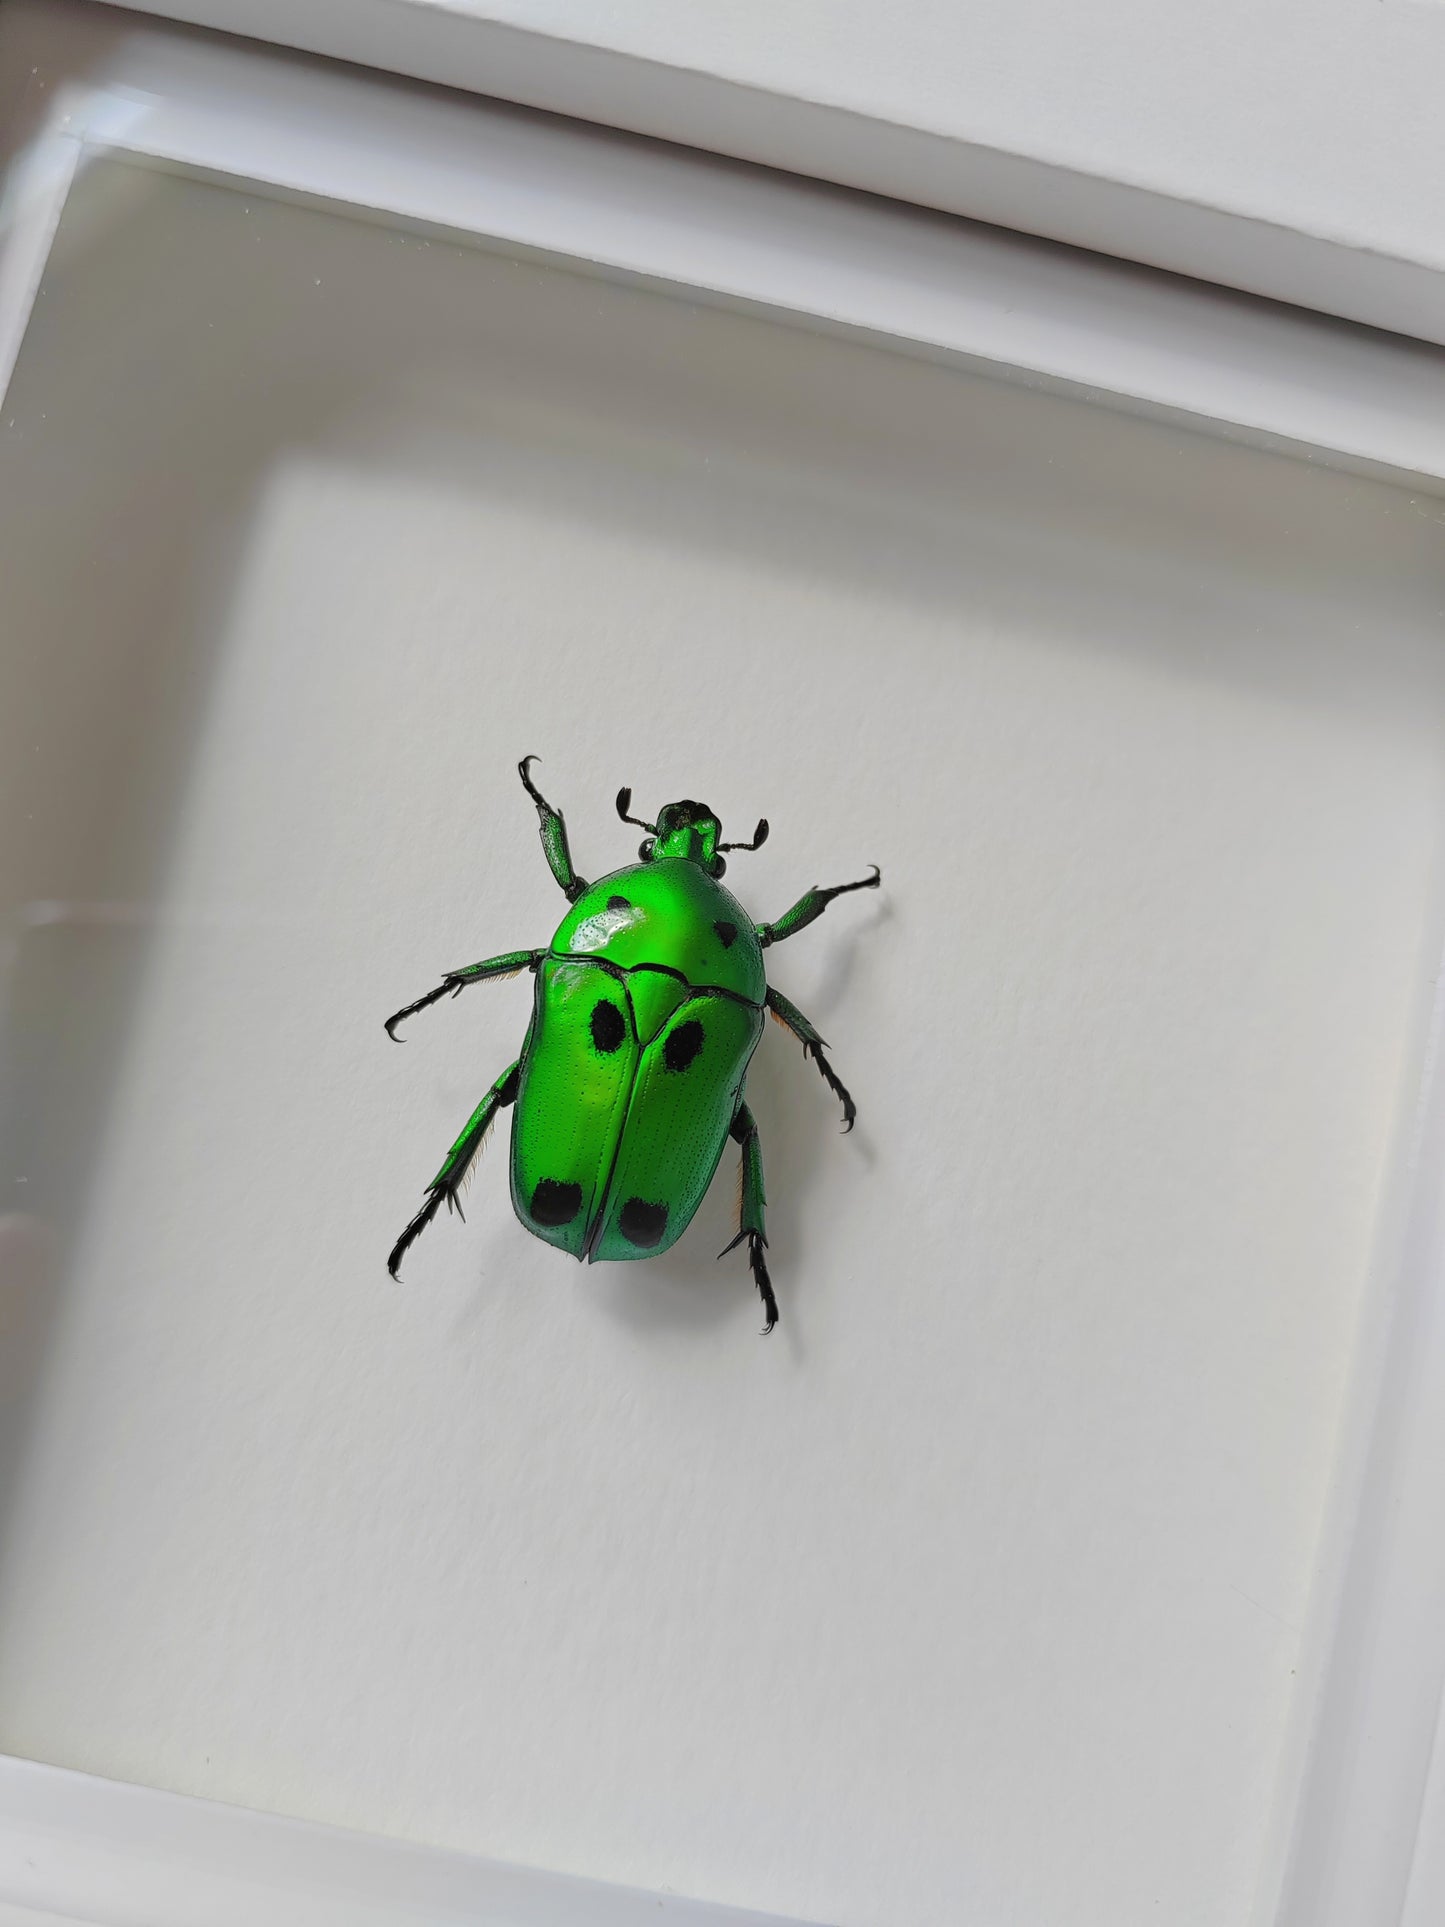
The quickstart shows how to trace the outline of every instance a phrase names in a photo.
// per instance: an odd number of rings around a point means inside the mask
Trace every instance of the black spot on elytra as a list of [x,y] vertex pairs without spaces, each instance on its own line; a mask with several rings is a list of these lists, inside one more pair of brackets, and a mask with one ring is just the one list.
[[666,1228],[668,1213],[667,1205],[650,1203],[640,1198],[634,1197],[625,1201],[619,1216],[619,1228],[623,1237],[636,1246],[643,1248],[655,1247],[661,1240]]
[[668,1071],[682,1072],[695,1060],[703,1046],[704,1030],[700,1021],[692,1019],[677,1026],[667,1037],[664,1048],[664,1060]]
[[626,1024],[622,1012],[614,1002],[603,997],[593,1008],[590,1020],[590,1031],[595,1048],[602,1054],[610,1054],[620,1046],[626,1035]]
[[729,920],[717,920],[714,925],[715,931],[725,949],[729,949],[738,936],[738,929],[735,923]]
[[632,906],[629,900],[619,895],[613,895],[608,899],[606,908],[613,911],[622,910],[630,910]]
[[554,1227],[570,1223],[576,1216],[581,1206],[582,1196],[580,1183],[563,1181],[544,1177],[535,1188],[531,1203],[531,1215],[538,1224]]

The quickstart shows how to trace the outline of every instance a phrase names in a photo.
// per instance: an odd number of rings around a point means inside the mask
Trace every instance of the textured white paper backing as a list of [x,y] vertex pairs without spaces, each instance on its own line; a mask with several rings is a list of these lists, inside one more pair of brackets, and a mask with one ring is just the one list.
[[[19,938],[8,1013],[20,1104],[1,1246],[27,1344],[11,1352],[12,1471],[0,1547],[0,1747],[83,1769],[604,1877],[846,1923],[1229,1927],[1245,1922],[1271,1843],[1331,1470],[1433,969],[1445,740],[1436,649],[1438,529],[1403,494],[848,344],[186,182],[112,167],[85,182],[38,306],[0,439],[5,890]],[[728,878],[760,918],[877,860],[885,882],[768,956],[774,979],[821,1027],[862,1114],[849,1139],[816,1072],[770,1030],[749,1085],[764,1144],[781,1327],[768,1342],[732,1235],[732,1155],[685,1243],[655,1263],[582,1270],[525,1236],[508,1209],[504,1140],[483,1160],[463,1224],[442,1219],[391,1283],[383,1258],[474,1102],[521,1046],[530,983],[475,988],[386,1041],[380,1019],[455,965],[546,939],[562,912],[513,765],[527,751],[592,877],[634,856],[610,799],[702,796],[737,836],[767,813],[773,839]]]

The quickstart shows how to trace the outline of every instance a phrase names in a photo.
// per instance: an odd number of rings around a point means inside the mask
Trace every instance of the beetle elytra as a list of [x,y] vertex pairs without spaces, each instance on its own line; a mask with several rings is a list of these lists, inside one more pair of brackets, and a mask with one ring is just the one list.
[[749,843],[722,843],[718,818],[690,799],[666,805],[655,824],[630,816],[631,791],[618,792],[618,815],[648,832],[637,862],[590,885],[574,870],[564,820],[530,780],[531,755],[518,768],[537,810],[545,859],[571,907],[547,948],[509,953],[447,973],[438,986],[385,1021],[393,1040],[400,1021],[471,984],[529,971],[536,977],[532,1016],[520,1057],[503,1072],[478,1105],[389,1256],[390,1273],[443,1205],[460,1211],[459,1193],[499,1109],[514,1105],[510,1188],[516,1215],[532,1234],[582,1260],[633,1260],[664,1252],[683,1234],[708,1188],[729,1137],[741,1147],[740,1230],[725,1251],[745,1242],[770,1332],[779,1316],[765,1256],[763,1169],[757,1127],[744,1096],[746,1074],[768,1013],[797,1038],[843,1106],[845,1131],[855,1122],[856,1106],[826,1059],[824,1040],[799,1010],[767,984],[762,952],[812,923],[835,896],[879,885],[880,874],[829,888],[812,887],[776,922],[756,925],[722,884],[726,850],[756,850],[769,834],[763,818]]

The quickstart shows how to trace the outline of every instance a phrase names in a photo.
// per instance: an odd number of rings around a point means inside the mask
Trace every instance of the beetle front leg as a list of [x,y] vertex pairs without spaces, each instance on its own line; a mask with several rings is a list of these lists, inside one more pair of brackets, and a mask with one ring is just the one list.
[[740,1101],[730,1127],[730,1134],[742,1149],[742,1174],[739,1233],[718,1256],[725,1256],[744,1240],[748,1241],[750,1267],[762,1300],[766,1318],[764,1336],[773,1330],[778,1320],[778,1308],[765,1260],[765,1197],[760,1142],[755,1121],[746,1103]]
[[460,1214],[459,1193],[499,1109],[511,1105],[516,1099],[519,1083],[519,1059],[501,1076],[486,1094],[449,1152],[440,1170],[427,1189],[426,1202],[400,1235],[388,1257],[388,1269],[394,1278],[399,1277],[399,1265],[408,1248],[433,1219],[443,1202]]
[[535,970],[546,952],[540,949],[505,954],[446,974],[439,986],[385,1020],[384,1028],[393,1041],[403,1041],[396,1036],[395,1026],[408,1017],[431,1005],[448,994],[457,995],[470,984],[490,980],[498,980],[518,974],[524,969]]
[[775,922],[756,926],[759,943],[764,948],[794,935],[820,916],[830,901],[842,894],[861,889],[879,887],[882,875],[875,864],[872,876],[861,880],[827,888],[814,886]]
[[537,758],[529,754],[517,765],[523,785],[537,807],[542,845],[550,870],[569,901],[575,903],[588,887],[587,882],[576,874],[571,858],[564,818],[561,813],[548,803],[530,779],[528,766]]
[[805,1056],[813,1059],[826,1083],[842,1103],[844,1118],[843,1131],[851,1131],[856,1119],[856,1106],[848,1090],[837,1076],[824,1055],[825,1041],[802,1013],[775,989],[768,987],[765,998],[766,1007],[778,1023],[792,1033],[802,1044]]

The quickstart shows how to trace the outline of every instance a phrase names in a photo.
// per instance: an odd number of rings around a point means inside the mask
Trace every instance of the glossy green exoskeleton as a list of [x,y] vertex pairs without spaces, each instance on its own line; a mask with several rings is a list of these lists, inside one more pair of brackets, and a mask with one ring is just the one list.
[[856,1106],[824,1056],[824,1041],[803,1014],[767,984],[762,952],[810,924],[836,895],[879,885],[879,871],[857,882],[810,890],[776,922],[756,926],[722,884],[726,850],[759,848],[769,832],[764,818],[749,843],[722,844],[717,817],[693,800],[668,804],[653,825],[630,816],[631,790],[618,793],[618,814],[648,832],[637,863],[589,885],[573,869],[564,819],[533,786],[526,757],[518,769],[537,810],[546,860],[571,907],[547,949],[513,952],[448,973],[437,987],[387,1020],[386,1029],[469,984],[530,970],[536,977],[533,1013],[520,1058],[497,1079],[471,1117],[388,1258],[390,1273],[442,1205],[459,1210],[459,1193],[499,1109],[514,1104],[510,1186],[516,1215],[531,1233],[582,1260],[632,1260],[662,1253],[682,1235],[708,1188],[729,1135],[742,1147],[740,1228],[728,1251],[744,1240],[771,1331],[779,1315],[765,1259],[763,1172],[757,1127],[744,1098],[745,1076],[768,1012],[798,1039],[843,1105],[845,1131],[853,1126]]

